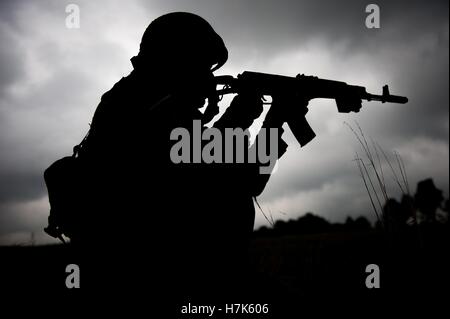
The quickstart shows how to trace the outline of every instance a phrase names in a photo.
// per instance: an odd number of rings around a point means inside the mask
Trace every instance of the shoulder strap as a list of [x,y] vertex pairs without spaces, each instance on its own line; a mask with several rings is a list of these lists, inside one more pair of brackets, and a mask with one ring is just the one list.
[[90,128],[81,142],[73,147],[73,152],[72,157],[78,157],[80,153],[80,151],[83,147],[91,131],[91,128]]

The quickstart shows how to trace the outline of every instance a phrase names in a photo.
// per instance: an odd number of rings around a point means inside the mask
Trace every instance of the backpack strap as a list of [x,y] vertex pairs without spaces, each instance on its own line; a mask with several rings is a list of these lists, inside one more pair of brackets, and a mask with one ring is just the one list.
[[80,152],[85,144],[89,135],[91,131],[91,126],[90,128],[86,134],[81,142],[73,147],[73,152],[72,157],[77,158],[79,156]]

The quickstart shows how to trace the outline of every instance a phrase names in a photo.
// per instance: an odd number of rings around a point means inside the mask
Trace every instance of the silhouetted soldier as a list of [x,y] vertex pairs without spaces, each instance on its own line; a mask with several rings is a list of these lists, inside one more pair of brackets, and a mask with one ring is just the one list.
[[[89,135],[80,149],[79,156],[85,165],[86,203],[80,217],[80,232],[73,241],[93,253],[89,260],[103,263],[98,270],[108,270],[105,281],[113,279],[113,283],[159,287],[189,292],[196,287],[202,292],[229,290],[238,293],[245,278],[247,243],[252,232],[255,212],[253,198],[261,193],[270,175],[260,175],[257,164],[174,164],[170,158],[170,150],[174,142],[169,140],[171,131],[178,127],[192,128],[193,120],[201,120],[203,124],[208,123],[217,113],[217,101],[213,72],[226,62],[228,54],[222,39],[204,19],[190,13],[171,13],[154,20],[144,33],[138,55],[132,58],[133,70],[130,75],[121,79],[111,90],[104,94],[94,115]],[[225,114],[215,125],[220,129],[240,127],[246,129],[262,111],[261,97],[251,94],[236,97]],[[283,121],[273,107],[266,117],[264,126],[281,128]],[[279,157],[285,152],[286,144],[282,142],[279,130]],[[203,107],[206,97],[209,103],[204,114],[198,110]]]

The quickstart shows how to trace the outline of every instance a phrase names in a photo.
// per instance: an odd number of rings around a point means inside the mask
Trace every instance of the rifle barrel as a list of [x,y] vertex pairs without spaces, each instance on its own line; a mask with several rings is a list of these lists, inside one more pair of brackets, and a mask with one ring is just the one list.
[[367,96],[366,96],[362,98],[368,101],[380,101],[383,103],[387,102],[391,103],[395,103],[404,104],[408,102],[408,98],[403,96],[391,95],[386,95],[388,96],[383,95],[379,95],[371,94],[368,93]]
[[245,71],[236,78],[230,75],[217,76],[215,77],[217,85],[224,85],[222,89],[217,90],[218,95],[234,94],[239,93],[248,85],[255,87],[261,87],[261,90],[269,95],[278,87],[287,90],[300,86],[304,86],[306,91],[313,90],[312,98],[334,98],[339,95],[337,92],[352,89],[361,99],[369,101],[379,101],[383,103],[395,103],[404,104],[408,102],[408,98],[403,96],[391,95],[387,84],[383,88],[383,94],[379,95],[367,93],[364,87],[349,85],[344,82],[322,79],[312,76],[307,76],[301,75],[294,78],[279,75],[267,74]]

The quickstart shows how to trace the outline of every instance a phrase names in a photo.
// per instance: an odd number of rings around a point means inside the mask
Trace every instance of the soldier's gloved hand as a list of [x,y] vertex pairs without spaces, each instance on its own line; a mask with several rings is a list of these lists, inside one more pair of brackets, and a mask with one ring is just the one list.
[[254,120],[260,116],[263,111],[263,105],[262,96],[258,94],[250,92],[252,93],[242,93],[236,96],[231,103],[224,114],[217,122],[214,126],[217,127],[239,127],[245,130],[250,127]]

